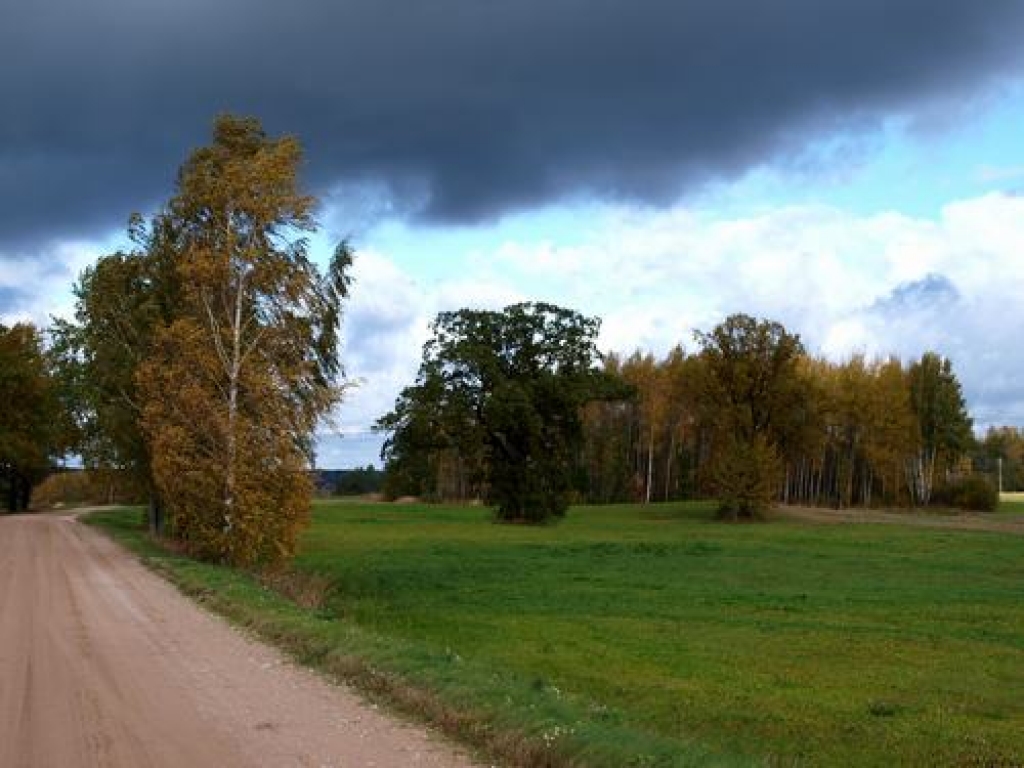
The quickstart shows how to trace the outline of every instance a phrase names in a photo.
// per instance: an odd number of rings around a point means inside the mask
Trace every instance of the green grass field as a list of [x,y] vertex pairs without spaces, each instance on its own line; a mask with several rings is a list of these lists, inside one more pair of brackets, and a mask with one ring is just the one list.
[[1016,493],[1005,493],[1001,494],[998,512],[1019,515],[1024,515],[1024,493],[1014,492]]
[[[791,523],[731,525],[712,522],[710,506],[698,504],[577,508],[559,525],[538,528],[494,525],[483,508],[339,503],[319,503],[295,566],[311,583],[329,585],[320,608],[300,614],[220,570],[165,557],[163,566],[204,594],[230,615],[278,640],[309,633],[296,652],[330,669],[332,653],[344,658],[342,673],[359,682],[372,669],[370,688],[426,690],[441,702],[449,728],[526,765],[922,765],[1007,766],[1024,764],[1024,536],[892,526],[819,526]],[[274,622],[251,618],[252,610],[277,612]],[[400,684],[373,685],[382,675]]]

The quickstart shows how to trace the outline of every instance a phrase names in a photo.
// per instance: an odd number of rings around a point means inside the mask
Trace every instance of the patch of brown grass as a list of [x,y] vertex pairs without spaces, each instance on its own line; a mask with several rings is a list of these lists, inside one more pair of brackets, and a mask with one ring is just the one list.
[[258,577],[261,584],[267,588],[276,592],[303,608],[316,611],[323,608],[332,587],[331,579],[318,574],[307,573],[286,568],[273,570],[260,573]]

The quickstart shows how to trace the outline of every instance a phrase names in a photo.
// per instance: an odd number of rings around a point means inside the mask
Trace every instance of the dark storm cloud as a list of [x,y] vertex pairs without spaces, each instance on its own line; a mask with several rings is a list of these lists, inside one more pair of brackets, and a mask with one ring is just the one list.
[[205,140],[214,113],[236,111],[261,116],[269,131],[298,133],[308,147],[308,178],[322,194],[344,180],[415,191],[423,216],[444,220],[474,220],[574,194],[624,197],[658,204],[707,179],[734,174],[799,150],[813,132],[867,124],[890,112],[962,97],[1017,69],[1023,4],[1011,1],[925,0],[514,0],[309,0],[299,3],[238,1],[39,0],[5,4],[0,17],[0,241],[9,250],[19,243],[120,225],[130,210],[150,207],[170,193],[175,169],[189,148]]

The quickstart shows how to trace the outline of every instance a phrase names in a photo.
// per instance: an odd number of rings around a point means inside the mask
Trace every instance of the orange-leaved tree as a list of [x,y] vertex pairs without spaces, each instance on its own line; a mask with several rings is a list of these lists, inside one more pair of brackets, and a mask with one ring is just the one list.
[[256,120],[226,116],[216,120],[212,145],[195,150],[180,170],[176,193],[161,216],[173,222],[182,295],[177,317],[155,334],[153,355],[139,368],[138,379],[144,405],[142,423],[151,451],[154,478],[168,507],[170,532],[199,556],[244,565],[276,563],[293,553],[297,535],[308,515],[312,491],[308,471],[314,428],[340,397],[337,335],[341,304],[348,292],[351,253],[345,242],[339,247],[325,276],[308,257],[306,235],[315,229],[314,199],[300,192],[296,178],[302,150],[294,137],[268,138]]

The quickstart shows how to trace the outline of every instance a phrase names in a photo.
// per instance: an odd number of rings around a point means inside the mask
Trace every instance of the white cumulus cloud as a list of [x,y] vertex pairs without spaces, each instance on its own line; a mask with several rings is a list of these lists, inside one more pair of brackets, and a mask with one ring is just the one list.
[[[602,348],[622,352],[643,348],[662,354],[679,341],[693,350],[692,329],[707,329],[735,311],[778,320],[801,335],[810,351],[837,359],[856,352],[914,357],[930,349],[951,357],[980,423],[1024,423],[1024,362],[1017,362],[1016,341],[1024,336],[1024,314],[1015,310],[1024,290],[1024,199],[994,194],[950,203],[931,219],[890,212],[862,215],[823,206],[785,207],[736,218],[721,218],[707,211],[676,208],[661,212],[608,209],[578,240],[556,245],[543,234],[496,243],[491,251],[466,254],[460,279],[446,284],[423,286],[401,298],[423,309],[405,328],[393,331],[424,338],[426,324],[435,311],[470,306],[497,307],[520,299],[549,300],[603,318]],[[415,372],[420,349],[396,344],[391,371]],[[367,387],[382,386],[389,391],[374,402],[391,404],[399,382],[367,372]],[[409,352],[404,368],[396,359]]]

